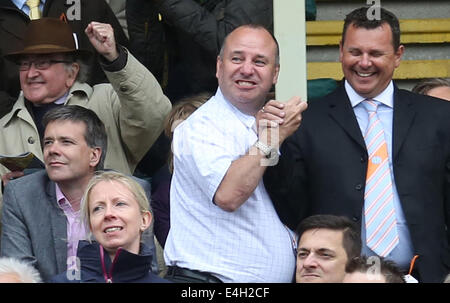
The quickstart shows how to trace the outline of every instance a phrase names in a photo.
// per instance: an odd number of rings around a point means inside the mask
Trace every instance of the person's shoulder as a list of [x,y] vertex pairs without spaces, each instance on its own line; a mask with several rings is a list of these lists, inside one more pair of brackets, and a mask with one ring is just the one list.
[[42,170],[37,170],[37,171],[19,178],[10,181],[8,184],[10,184],[17,188],[17,187],[24,188],[24,190],[29,189],[34,189],[35,186],[40,186],[48,183],[50,180],[45,169],[40,169]]

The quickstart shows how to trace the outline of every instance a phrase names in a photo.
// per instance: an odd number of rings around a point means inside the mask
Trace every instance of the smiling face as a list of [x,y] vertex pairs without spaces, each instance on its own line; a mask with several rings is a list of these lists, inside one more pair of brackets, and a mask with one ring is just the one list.
[[341,283],[345,274],[345,266],[348,260],[347,254],[343,246],[343,231],[327,229],[317,229],[307,230],[302,235],[298,247],[296,278],[296,283]]
[[392,33],[389,24],[384,23],[380,26],[373,29],[367,29],[360,27],[356,27],[352,24],[348,26],[345,37],[345,41],[342,41],[340,45],[340,60],[345,78],[357,93],[364,98],[371,98],[375,97],[383,91],[388,85],[392,78],[395,69],[399,66],[404,49],[401,44],[397,50],[394,49],[392,41]]
[[89,220],[90,228],[95,238],[108,252],[112,259],[119,247],[135,254],[139,253],[141,233],[150,226],[151,220],[151,215],[149,211],[142,212],[135,197],[131,192],[129,188],[120,182],[114,181],[101,181],[93,187],[90,192],[88,202]]
[[[79,69],[78,63],[72,63],[72,70],[68,71],[63,63],[53,63],[46,69],[37,69],[33,63],[28,70],[20,71],[20,81],[23,92],[26,99],[35,104],[44,104],[53,102],[65,94],[72,86],[76,79]],[[66,60],[62,54],[52,54],[48,55],[44,55],[26,56],[20,60],[30,61],[43,59],[58,60],[56,61]]]
[[217,70],[216,75],[222,92],[226,99],[243,112],[249,114],[253,115],[263,106],[267,94],[271,88],[277,81],[279,70],[279,66],[276,62],[276,57],[277,49],[276,44],[269,32],[263,29],[246,27],[245,26],[236,29],[227,37],[222,55],[217,58]]
[[101,152],[101,148],[93,148],[88,145],[85,138],[86,126],[83,122],[75,122],[68,120],[56,120],[47,124],[44,134],[43,146],[44,160],[47,173],[52,181],[60,183],[70,183],[73,185],[86,185],[93,174],[97,165],[100,160]]

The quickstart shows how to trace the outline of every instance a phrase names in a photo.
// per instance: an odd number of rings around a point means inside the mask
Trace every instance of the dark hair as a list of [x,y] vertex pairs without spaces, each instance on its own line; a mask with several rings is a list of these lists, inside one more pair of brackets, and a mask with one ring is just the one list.
[[351,25],[357,28],[374,29],[379,27],[386,23],[390,26],[392,34],[392,43],[395,51],[399,49],[400,43],[400,30],[399,21],[397,17],[391,12],[385,9],[380,7],[380,18],[378,19],[369,20],[368,15],[368,11],[370,7],[365,6],[354,10],[347,15],[345,19],[344,24],[342,35],[342,44],[344,44],[347,28]]
[[86,131],[84,136],[88,146],[92,148],[101,148],[101,155],[100,160],[96,167],[96,170],[101,170],[103,169],[107,148],[107,136],[104,124],[98,117],[94,111],[77,105],[68,105],[64,106],[60,106],[47,112],[42,119],[42,123],[45,129],[49,123],[55,121],[62,121],[83,122],[86,126]]
[[[357,272],[366,273],[371,270],[375,266],[379,265],[379,271],[385,278],[387,283],[405,283],[404,277],[403,279],[404,274],[398,267],[394,261],[387,260],[382,257],[376,256],[369,257],[363,256],[358,256],[360,257],[353,258],[348,262],[345,269],[346,273],[352,273]],[[372,258],[377,258],[378,262],[372,262]]]
[[450,80],[442,78],[434,78],[430,79],[425,79],[421,81],[414,86],[412,90],[412,92],[425,95],[432,89],[439,87],[450,87]]
[[314,215],[304,219],[299,225],[297,229],[297,233],[300,239],[303,233],[309,230],[318,229],[328,229],[343,232],[343,246],[346,252],[347,256],[349,260],[360,255],[362,246],[361,237],[358,227],[351,220],[346,217],[342,216],[328,215]]
[[236,28],[231,32],[227,34],[227,35],[223,41],[219,54],[219,56],[222,60],[224,51],[227,41],[228,38],[233,31],[239,28],[245,27],[253,29],[257,29],[264,30],[269,33],[276,45],[275,60],[275,65],[279,66],[280,61],[279,56],[279,44],[276,38],[270,30],[269,30],[264,26],[260,24],[246,24],[240,26]]

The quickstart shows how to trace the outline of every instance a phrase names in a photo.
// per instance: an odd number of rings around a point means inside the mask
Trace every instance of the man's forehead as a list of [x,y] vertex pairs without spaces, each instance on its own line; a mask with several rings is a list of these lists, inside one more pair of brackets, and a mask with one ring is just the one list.
[[59,120],[55,120],[48,122],[48,123],[45,128],[46,133],[48,129],[52,129],[59,130],[63,127],[68,126],[71,130],[71,131],[67,133],[67,137],[74,133],[74,129],[78,128],[84,132],[86,129],[86,125],[84,122],[80,121],[75,121],[67,119],[61,119]]
[[304,232],[301,237],[299,243],[299,248],[304,245],[312,247],[316,249],[321,248],[329,248],[334,247],[338,245],[342,246],[343,234],[343,230],[335,230],[323,228],[319,228],[315,229],[311,229]]

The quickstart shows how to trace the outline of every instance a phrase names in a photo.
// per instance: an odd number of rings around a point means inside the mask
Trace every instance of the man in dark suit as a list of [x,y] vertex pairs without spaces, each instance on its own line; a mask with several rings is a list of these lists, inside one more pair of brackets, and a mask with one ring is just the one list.
[[[2,229],[0,255],[20,259],[33,265],[38,269],[44,281],[57,274],[69,270],[73,270],[77,262],[76,257],[78,240],[86,239],[87,233],[80,219],[80,202],[87,184],[96,171],[102,169],[107,149],[107,138],[105,126],[93,111],[76,105],[68,105],[48,111],[43,120],[45,131],[43,141],[44,161],[47,169],[8,182],[5,188],[2,211]],[[154,252],[153,231],[149,231],[143,238],[146,243]],[[143,186],[150,197],[150,189]],[[153,269],[157,269],[155,260],[152,264]]]
[[[368,255],[382,255],[396,262],[404,271],[408,269],[412,258],[418,255],[413,275],[423,282],[441,282],[450,268],[449,232],[447,227],[450,221],[450,107],[448,102],[398,89],[391,79],[394,71],[399,65],[404,49],[400,42],[399,20],[389,11],[381,9],[379,20],[370,20],[370,13],[366,7],[352,11],[346,18],[340,49],[340,59],[345,78],[344,83],[328,96],[310,103],[300,127],[282,146],[278,165],[267,170],[264,179],[265,184],[282,221],[293,230],[303,218],[315,214],[343,215],[360,224],[363,244],[362,253]],[[382,178],[390,178],[388,184],[380,193],[381,203],[371,209],[369,205],[370,185],[366,185],[366,177],[373,172],[372,167],[385,163],[386,171]],[[383,215],[378,226],[385,231],[379,238],[378,245],[395,232],[390,243],[383,253],[375,252],[375,247],[369,245],[372,236],[368,231],[375,217],[369,212],[383,214],[385,205],[390,205],[390,211]],[[374,124],[382,128],[379,138],[385,147],[385,160],[371,153],[372,145],[365,141]],[[274,100],[265,105],[265,117],[270,119],[281,114]],[[377,109],[378,123],[371,124],[372,113],[365,109],[366,103],[379,104]],[[385,190],[390,193],[384,197]]]

